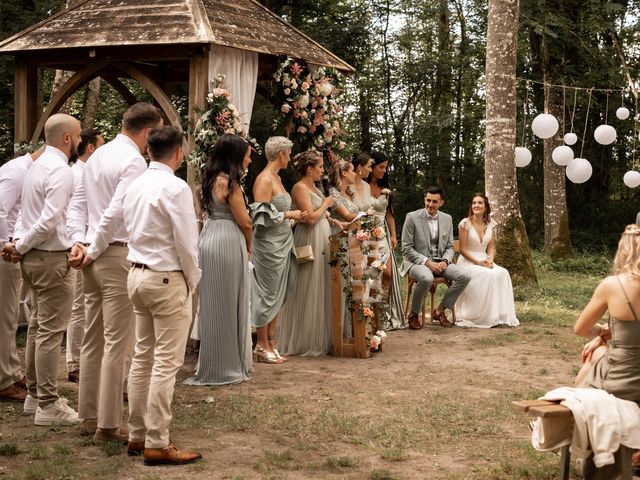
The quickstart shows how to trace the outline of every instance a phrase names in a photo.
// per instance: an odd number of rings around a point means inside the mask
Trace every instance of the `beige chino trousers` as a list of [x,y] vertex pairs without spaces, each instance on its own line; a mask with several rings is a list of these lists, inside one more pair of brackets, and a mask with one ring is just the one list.
[[68,372],[78,371],[80,367],[80,357],[83,337],[84,337],[85,322],[84,301],[84,294],[83,277],[82,273],[74,270],[75,277],[76,275],[74,297],[72,308],[70,321],[67,328],[66,347],[66,360]]
[[130,441],[145,441],[145,448],[163,448],[169,445],[169,427],[172,417],[171,407],[176,376],[184,361],[185,351],[191,320],[192,310],[191,293],[188,288],[182,272],[157,272],[147,269],[131,268],[128,279],[128,291],[134,306],[136,318],[136,343],[128,381],[129,409],[130,413],[128,423]]
[[68,324],[73,297],[74,277],[68,263],[67,252],[51,252],[32,249],[22,259],[21,268],[24,281],[29,285],[32,291],[32,308],[28,331],[25,357],[27,386],[31,395],[39,397],[39,406],[43,407],[59,399],[58,388],[58,369],[62,338]]
[[2,302],[0,309],[0,391],[7,388],[23,378],[21,365],[16,346],[16,333],[20,315],[20,295],[22,288],[22,279],[20,265],[9,262],[0,261],[0,298]]
[[128,248],[119,246],[109,246],[104,253],[83,271],[86,322],[81,352],[79,396],[79,418],[84,419],[97,419],[99,427],[104,429],[119,428],[122,423],[123,393],[123,383],[125,368],[131,358],[134,342],[134,321],[133,308],[127,293],[127,277],[130,264],[127,260]]

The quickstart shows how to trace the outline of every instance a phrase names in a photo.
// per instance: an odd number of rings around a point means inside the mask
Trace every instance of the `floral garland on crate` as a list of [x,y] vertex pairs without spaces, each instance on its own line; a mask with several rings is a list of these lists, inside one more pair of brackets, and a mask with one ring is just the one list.
[[380,295],[382,274],[386,266],[386,261],[380,257],[379,248],[383,244],[386,233],[382,222],[376,215],[364,215],[348,229],[349,236],[348,245],[338,249],[336,257],[332,265],[338,263],[349,268],[341,268],[343,280],[343,291],[345,295],[345,303],[350,311],[354,311],[357,305],[358,320],[366,322],[366,340],[372,351],[382,350],[382,346],[386,339],[387,335],[382,329],[373,333],[372,324],[374,316],[374,304],[384,309],[385,303],[384,298]]
[[248,136],[241,126],[240,114],[236,107],[231,102],[231,92],[224,87],[225,75],[218,75],[211,83],[213,88],[206,96],[206,110],[197,112],[202,114],[193,130],[194,148],[188,157],[188,162],[200,175],[205,165],[208,157],[219,137],[226,133],[237,134],[244,138],[259,155],[263,151],[255,139]]
[[344,88],[344,77],[335,69],[322,67],[312,70],[306,64],[287,57],[276,71],[272,85],[272,94],[280,108],[281,116],[274,121],[274,129],[283,128],[289,138],[300,146],[302,150],[323,150],[327,149],[342,150],[347,146],[342,138],[345,134],[343,123],[343,110],[338,100]]

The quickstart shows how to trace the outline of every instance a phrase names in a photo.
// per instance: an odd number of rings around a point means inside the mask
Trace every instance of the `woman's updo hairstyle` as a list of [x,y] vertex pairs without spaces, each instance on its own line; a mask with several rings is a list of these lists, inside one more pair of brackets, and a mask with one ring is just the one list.
[[307,175],[307,170],[311,167],[315,167],[318,163],[324,161],[321,155],[314,151],[309,150],[300,153],[296,155],[293,159],[292,165],[297,175],[301,178]]

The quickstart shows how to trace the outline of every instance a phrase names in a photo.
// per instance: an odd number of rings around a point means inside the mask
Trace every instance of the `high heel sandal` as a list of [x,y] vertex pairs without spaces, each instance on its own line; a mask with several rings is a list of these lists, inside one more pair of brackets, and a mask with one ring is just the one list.
[[287,362],[288,358],[284,356],[280,355],[276,347],[275,336],[269,336],[268,339],[270,347],[273,353],[276,357],[278,359],[282,361],[283,362]]
[[258,363],[277,364],[283,363],[283,361],[281,360],[272,352],[267,351],[263,348],[257,345],[253,353]]

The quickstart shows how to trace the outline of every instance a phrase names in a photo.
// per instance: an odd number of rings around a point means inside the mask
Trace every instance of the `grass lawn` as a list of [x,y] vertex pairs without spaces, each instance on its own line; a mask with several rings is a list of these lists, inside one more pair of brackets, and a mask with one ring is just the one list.
[[[21,405],[0,403],[0,479],[123,479],[146,480],[170,478],[221,479],[550,479],[557,478],[559,457],[551,453],[538,453],[531,448],[526,416],[512,410],[511,400],[533,398],[557,386],[570,385],[578,367],[579,353],[584,342],[573,334],[572,325],[598,283],[610,268],[610,259],[592,256],[556,263],[541,255],[535,255],[540,287],[516,288],[516,307],[521,326],[514,329],[496,328],[489,331],[428,326],[422,330],[390,332],[384,351],[367,360],[335,358],[292,358],[282,366],[256,364],[252,382],[222,388],[186,387],[179,382],[194,372],[196,357],[189,354],[175,393],[172,438],[179,446],[199,449],[205,458],[199,463],[181,467],[144,467],[140,458],[129,458],[123,445],[112,444],[97,448],[90,438],[80,436],[77,427],[35,427],[29,417],[21,416]],[[77,406],[77,385],[61,380],[62,392]],[[572,478],[580,478],[575,467]]]

